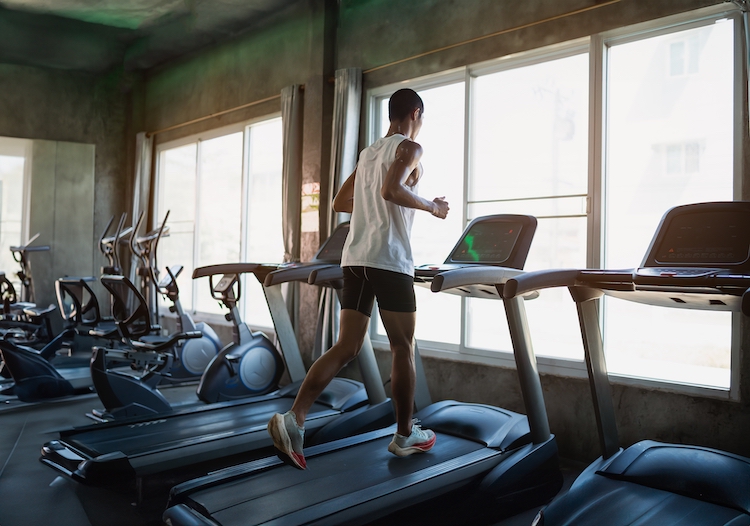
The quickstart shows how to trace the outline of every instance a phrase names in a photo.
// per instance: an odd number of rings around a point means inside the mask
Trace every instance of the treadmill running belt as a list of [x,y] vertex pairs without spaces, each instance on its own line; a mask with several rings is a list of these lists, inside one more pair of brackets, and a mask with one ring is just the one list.
[[[467,472],[480,473],[494,467],[501,452],[487,448],[477,442],[439,433],[436,447],[428,453],[398,459],[386,450],[392,436],[392,429],[385,437],[382,433],[364,446],[345,448],[326,455],[308,457],[308,469],[303,471],[288,467],[272,470],[263,477],[263,484],[256,484],[252,476],[212,488],[201,490],[189,497],[194,503],[210,511],[214,519],[223,524],[261,524],[272,520],[276,524],[298,524],[319,519],[324,522],[343,509],[361,514],[361,506],[372,507],[373,517],[398,510],[398,503],[410,496],[409,488],[441,479],[435,493],[428,494],[429,498],[438,496],[441,490],[471,479]],[[343,518],[339,516],[334,519],[339,523]],[[395,496],[398,500],[388,501]]]
[[[175,460],[175,465],[182,465],[185,455],[193,455],[201,451],[214,456],[223,456],[231,453],[231,446],[236,443],[240,450],[246,449],[247,435],[259,431],[262,439],[271,443],[265,431],[267,422],[275,412],[286,412],[294,402],[292,397],[284,397],[225,407],[220,410],[208,410],[191,413],[190,418],[173,417],[169,415],[157,416],[152,420],[136,422],[128,426],[122,425],[94,429],[84,434],[75,435],[68,439],[61,433],[66,442],[93,457],[116,452],[124,453],[135,468],[144,463],[138,457],[151,456],[147,464],[154,464],[154,457],[159,456],[161,468]],[[310,413],[313,426],[317,418],[341,413],[320,404],[314,404]],[[217,440],[223,440],[224,447],[217,451],[210,445]]]

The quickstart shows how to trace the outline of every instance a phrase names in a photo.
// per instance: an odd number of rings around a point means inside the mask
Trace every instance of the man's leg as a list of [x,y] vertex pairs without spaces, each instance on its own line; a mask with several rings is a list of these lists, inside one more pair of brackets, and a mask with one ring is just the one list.
[[399,312],[387,311],[380,309],[380,314],[389,340],[392,354],[391,389],[396,411],[398,433],[404,436],[409,436],[411,432],[416,375],[413,340],[416,321],[416,312]]
[[356,357],[360,350],[371,318],[360,312],[352,309],[342,309],[340,315],[340,329],[338,342],[315,361],[309,370],[301,386],[291,410],[296,416],[298,425],[303,426],[308,412],[314,402],[343,367]]
[[429,451],[435,443],[436,437],[433,431],[412,424],[416,375],[413,340],[416,318],[416,312],[402,312],[386,311],[381,309],[380,314],[390,342],[392,355],[391,390],[396,410],[397,426],[397,432],[388,447],[389,452],[401,457],[410,455],[414,453]]
[[338,342],[330,349],[315,361],[304,379],[291,410],[284,414],[275,414],[269,422],[267,428],[275,447],[288,458],[297,468],[306,469],[306,461],[303,450],[304,442],[304,424],[309,409],[338,372],[357,355],[361,347],[369,322],[369,317],[358,311],[350,309],[342,309],[340,321],[340,334]]

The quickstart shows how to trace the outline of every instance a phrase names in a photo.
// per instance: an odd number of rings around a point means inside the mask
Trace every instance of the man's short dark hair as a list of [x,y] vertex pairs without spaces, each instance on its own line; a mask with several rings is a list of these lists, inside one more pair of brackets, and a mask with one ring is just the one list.
[[422,114],[424,113],[424,105],[422,100],[414,90],[406,88],[397,91],[392,95],[389,101],[389,121],[399,121],[408,117],[414,109],[419,109]]

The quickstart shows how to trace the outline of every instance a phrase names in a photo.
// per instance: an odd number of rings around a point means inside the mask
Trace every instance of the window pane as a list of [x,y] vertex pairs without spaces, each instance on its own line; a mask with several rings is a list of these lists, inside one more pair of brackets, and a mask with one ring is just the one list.
[[[181,264],[184,268],[177,281],[179,286],[181,303],[186,310],[192,309],[193,285],[192,281],[194,228],[195,220],[195,191],[197,142],[180,147],[166,150],[160,153],[159,165],[160,199],[157,221],[162,221],[167,212],[170,212],[168,223],[170,230],[169,236],[162,238],[159,243],[159,265],[163,268]],[[165,305],[170,303],[161,298]]]
[[[605,263],[608,268],[629,268],[639,266],[661,217],[672,206],[694,202],[733,199],[733,21],[724,22],[611,47],[609,53],[606,162],[605,229]],[[646,377],[728,387],[731,325],[729,314],[647,307],[608,300],[605,305],[605,343],[610,372],[635,375]],[[725,371],[717,375],[715,368]]]
[[[471,170],[469,182],[469,217],[501,213],[529,214],[538,217],[538,226],[525,269],[586,267],[586,197],[588,190],[588,55],[582,54],[482,76],[475,79],[472,86],[472,123]],[[545,290],[538,299],[525,302],[535,353],[546,356],[581,359],[583,355],[575,308],[566,291]],[[470,298],[467,302],[466,346],[485,349],[512,351],[502,303]]]
[[471,177],[469,183],[469,201],[480,201],[557,195],[586,194],[587,188],[588,67],[588,54],[583,54],[482,76],[475,79],[472,85],[472,114]]
[[729,389],[730,384],[731,313],[672,309],[628,302],[608,297],[605,312],[605,340],[608,371],[617,374]]
[[[198,237],[200,244],[198,252],[198,262],[199,266],[240,261],[241,208],[243,133],[240,132],[205,141],[200,143],[200,191],[198,199]],[[203,312],[222,312],[218,302],[211,297],[208,287],[201,287],[197,290],[196,309]]]
[[[281,119],[275,119],[250,126],[246,129],[248,149],[248,193],[247,262],[279,262],[283,260],[284,249],[282,231],[282,126]],[[243,290],[245,321],[255,326],[272,327],[272,322],[260,284],[254,277],[247,276]]]
[[283,260],[284,249],[282,231],[282,127],[281,118],[248,127],[248,222],[247,253],[249,261],[260,262],[279,262]]

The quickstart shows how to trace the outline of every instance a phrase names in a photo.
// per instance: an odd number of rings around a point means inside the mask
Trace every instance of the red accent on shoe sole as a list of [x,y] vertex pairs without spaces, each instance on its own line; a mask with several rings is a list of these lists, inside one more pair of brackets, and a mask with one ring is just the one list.
[[292,459],[295,463],[298,466],[302,469],[306,469],[306,460],[304,456],[295,452],[292,452]]
[[436,436],[437,435],[433,436],[431,440],[412,446],[425,452],[430,450],[434,445],[436,441]]

